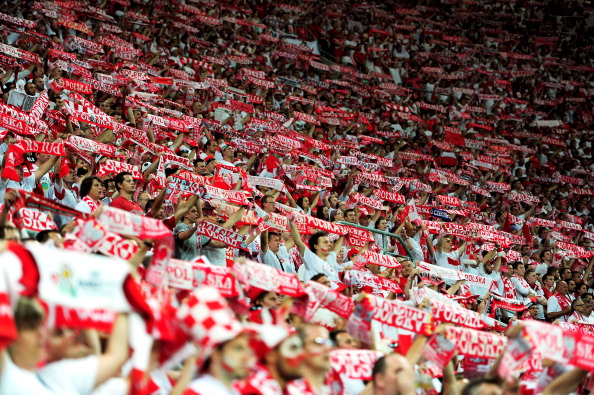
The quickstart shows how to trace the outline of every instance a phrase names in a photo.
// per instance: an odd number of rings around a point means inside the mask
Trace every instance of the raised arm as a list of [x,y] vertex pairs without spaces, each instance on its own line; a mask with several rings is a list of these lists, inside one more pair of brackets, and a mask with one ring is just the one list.
[[39,183],[41,179],[46,173],[50,171],[56,162],[58,158],[58,156],[53,156],[41,165],[39,167],[35,172],[35,184]]
[[110,378],[116,376],[119,372],[122,366],[128,358],[129,352],[128,338],[129,334],[128,328],[129,324],[128,318],[128,314],[119,313],[117,317],[108,341],[106,352],[98,358],[98,366],[95,381],[95,388]]
[[293,240],[299,251],[300,255],[304,255],[307,247],[305,243],[304,243],[298,230],[297,227],[291,219],[288,220],[291,233]]

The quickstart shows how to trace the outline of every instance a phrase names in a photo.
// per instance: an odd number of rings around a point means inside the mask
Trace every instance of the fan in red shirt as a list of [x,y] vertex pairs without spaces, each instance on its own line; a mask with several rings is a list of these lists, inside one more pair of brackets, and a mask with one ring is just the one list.
[[132,201],[132,197],[135,191],[136,183],[130,172],[123,172],[118,174],[115,178],[116,189],[118,190],[119,196],[111,202],[110,207],[119,209],[139,215],[144,216],[144,211],[140,205]]

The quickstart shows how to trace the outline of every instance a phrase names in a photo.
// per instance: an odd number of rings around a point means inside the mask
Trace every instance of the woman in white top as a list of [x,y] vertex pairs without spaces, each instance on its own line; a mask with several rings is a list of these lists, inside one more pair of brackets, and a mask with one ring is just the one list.
[[99,207],[104,205],[103,204],[100,199],[104,196],[105,189],[101,180],[97,177],[89,177],[84,179],[81,185],[80,189],[81,201],[76,205],[75,209],[84,213],[91,213]]

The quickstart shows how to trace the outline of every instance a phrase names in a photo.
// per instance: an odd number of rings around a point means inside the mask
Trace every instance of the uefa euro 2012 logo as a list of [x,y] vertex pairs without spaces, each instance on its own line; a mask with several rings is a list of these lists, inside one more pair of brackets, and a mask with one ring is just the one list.
[[54,284],[56,284],[60,292],[76,298],[76,288],[74,285],[74,279],[73,272],[68,264],[63,264],[59,273],[55,273],[52,277]]

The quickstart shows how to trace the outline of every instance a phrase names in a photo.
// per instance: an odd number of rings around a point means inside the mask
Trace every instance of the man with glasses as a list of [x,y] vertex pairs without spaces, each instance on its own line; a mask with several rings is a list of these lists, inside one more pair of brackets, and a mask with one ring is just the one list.
[[303,379],[295,381],[289,384],[290,389],[289,393],[312,394],[322,394],[333,393],[329,387],[333,384],[329,382],[327,375],[330,371],[331,367],[330,362],[330,352],[332,348],[328,330],[322,326],[311,324],[305,324],[297,329],[299,335],[303,342],[304,357],[302,369],[303,375]]
[[573,314],[568,318],[568,322],[575,323],[585,323],[590,324],[594,323],[590,321],[589,317],[586,313],[586,309],[584,300],[580,297],[575,299],[572,303]]

